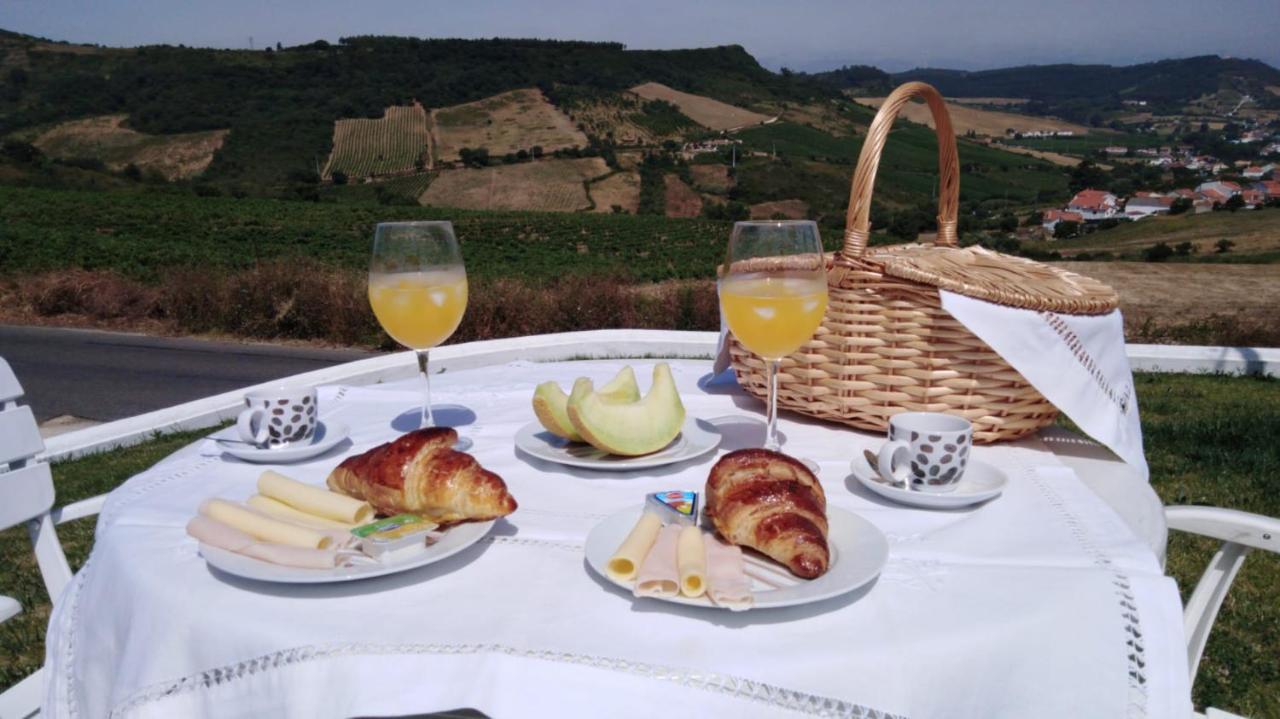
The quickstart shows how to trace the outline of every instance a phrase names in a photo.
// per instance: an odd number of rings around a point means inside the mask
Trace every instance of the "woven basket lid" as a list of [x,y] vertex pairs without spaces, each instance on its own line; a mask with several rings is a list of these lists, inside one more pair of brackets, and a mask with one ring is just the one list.
[[1082,315],[1106,314],[1118,307],[1118,296],[1112,288],[1094,279],[1025,258],[1002,254],[974,246],[964,248],[917,244],[868,248],[863,260],[882,266],[883,274],[936,287],[981,300],[1018,308]]

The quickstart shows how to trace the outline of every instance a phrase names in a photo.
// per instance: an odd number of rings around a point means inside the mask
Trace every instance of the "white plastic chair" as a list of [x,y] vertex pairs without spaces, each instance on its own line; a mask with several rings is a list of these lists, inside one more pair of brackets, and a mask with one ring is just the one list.
[[[1200,506],[1170,506],[1165,509],[1167,524],[1170,529],[1213,538],[1223,541],[1186,603],[1184,610],[1184,625],[1188,643],[1187,652],[1191,684],[1194,682],[1207,640],[1220,608],[1241,566],[1252,548],[1280,553],[1280,520],[1235,510]],[[1209,719],[1228,719],[1238,716],[1211,708],[1203,715]]]
[[[27,524],[39,569],[51,600],[55,602],[73,575],[55,531],[55,525],[99,513],[106,496],[101,495],[57,509],[53,507],[55,495],[49,464],[33,459],[45,449],[33,413],[29,407],[17,405],[16,400],[23,395],[23,389],[6,361],[0,358],[0,531],[22,523]],[[41,671],[37,672],[0,694],[0,719],[19,719],[37,714],[43,697]],[[11,597],[0,596],[0,623],[22,613],[21,605]]]

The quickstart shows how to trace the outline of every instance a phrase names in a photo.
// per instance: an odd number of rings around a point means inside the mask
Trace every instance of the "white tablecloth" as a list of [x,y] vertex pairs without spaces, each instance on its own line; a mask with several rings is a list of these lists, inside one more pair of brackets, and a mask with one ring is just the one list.
[[[1004,497],[975,509],[935,513],[892,505],[871,495],[849,478],[848,461],[879,438],[786,415],[781,424],[787,452],[817,460],[830,504],[856,511],[888,534],[890,561],[879,581],[850,595],[809,606],[735,614],[636,600],[593,577],[582,560],[584,535],[602,518],[664,488],[702,489],[712,458],[627,476],[570,469],[525,458],[513,448],[512,437],[533,416],[528,403],[535,383],[554,378],[567,387],[581,373],[607,380],[621,362],[515,364],[435,376],[435,402],[465,406],[437,413],[443,422],[476,419],[462,428],[480,462],[504,477],[521,507],[484,541],[448,561],[400,575],[354,583],[303,587],[247,583],[210,572],[182,528],[204,497],[247,498],[262,467],[221,459],[206,440],[179,453],[113,491],[101,517],[91,558],[57,604],[48,635],[47,717],[328,716],[404,714],[471,706],[495,716],[623,717],[656,715],[762,717],[786,715],[953,717],[1183,717],[1191,711],[1178,592],[1147,545],[1037,439],[975,450],[975,457],[1002,466],[1012,478]],[[364,388],[321,388],[321,414],[353,426],[353,446],[281,471],[318,484],[342,455],[388,440],[413,421],[419,384],[409,382]],[[672,362],[689,414],[705,418],[738,414],[751,420],[721,422],[725,450],[759,444],[759,404],[730,385],[700,386],[710,362]],[[650,361],[633,361],[645,386]]]

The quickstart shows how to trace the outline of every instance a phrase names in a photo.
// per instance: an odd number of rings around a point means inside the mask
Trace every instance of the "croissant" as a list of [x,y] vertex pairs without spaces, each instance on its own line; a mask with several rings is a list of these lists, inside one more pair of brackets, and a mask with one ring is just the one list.
[[392,441],[346,459],[329,474],[327,484],[331,490],[368,502],[381,514],[390,515],[408,513],[421,516],[443,525],[495,519],[512,513],[518,507],[501,477],[482,468],[471,455],[453,450],[458,435],[452,428],[434,427],[412,431]]
[[712,468],[705,488],[707,513],[717,531],[730,543],[750,547],[783,564],[794,574],[803,578],[814,578],[826,573],[830,562],[825,494],[818,480],[801,462],[784,454],[762,449],[743,449],[726,454]]

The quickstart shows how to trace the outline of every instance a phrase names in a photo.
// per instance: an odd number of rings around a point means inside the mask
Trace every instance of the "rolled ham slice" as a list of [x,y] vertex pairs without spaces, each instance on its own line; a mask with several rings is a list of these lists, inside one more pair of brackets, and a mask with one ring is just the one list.
[[636,578],[633,594],[638,597],[655,597],[662,598],[678,596],[680,590],[679,574],[677,560],[677,548],[682,525],[670,524],[663,527],[652,547],[640,565]]
[[275,564],[294,567],[314,569],[331,569],[345,561],[350,552],[342,552],[330,549],[319,549],[260,542],[248,534],[214,519],[201,515],[190,520],[186,529],[188,534],[203,544]]
[[751,580],[745,573],[745,564],[741,548],[737,546],[724,543],[717,537],[706,537],[705,548],[707,567],[707,594],[716,605],[725,607],[733,611],[741,611],[751,608],[754,603]]

